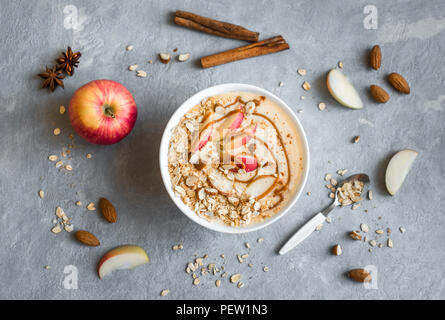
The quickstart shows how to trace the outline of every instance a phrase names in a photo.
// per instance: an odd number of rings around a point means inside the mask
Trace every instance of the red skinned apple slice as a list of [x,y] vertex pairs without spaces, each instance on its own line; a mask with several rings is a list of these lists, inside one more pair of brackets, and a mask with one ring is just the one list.
[[147,254],[144,249],[138,246],[132,245],[124,245],[111,250],[106,253],[102,258],[99,263],[98,268],[98,274],[101,279],[115,270],[131,269],[149,262],[149,258]]
[[241,110],[232,113],[227,116],[218,127],[212,137],[212,141],[217,141],[222,139],[229,133],[233,131],[234,131],[240,127],[244,119],[244,114]]
[[232,191],[233,187],[233,181],[229,180],[223,173],[216,169],[212,168],[209,172],[209,178],[210,182],[215,189],[216,189],[221,193],[225,195],[229,195]]
[[247,186],[246,191],[246,192],[250,197],[254,197],[258,200],[264,197],[270,192],[272,191],[276,184],[278,180],[276,177],[272,176],[262,176],[257,178]]
[[248,155],[237,155],[239,156],[235,156],[235,163],[236,161],[238,167],[245,170],[246,172],[250,172],[256,170],[258,166],[258,162],[256,158],[254,156]]
[[214,118],[214,114],[213,112],[209,112],[205,117],[203,121],[203,123],[201,127],[202,128],[199,134],[199,136],[192,144],[192,152],[196,152],[202,149],[207,143],[210,139],[214,131],[215,125]]

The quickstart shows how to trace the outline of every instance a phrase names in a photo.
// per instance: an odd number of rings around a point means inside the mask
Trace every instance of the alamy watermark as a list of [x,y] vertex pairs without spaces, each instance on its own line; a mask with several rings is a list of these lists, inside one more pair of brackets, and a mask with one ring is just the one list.
[[77,290],[78,288],[78,268],[72,265],[66,265],[64,269],[65,279],[64,277],[63,284],[64,288],[68,290]]
[[378,29],[378,10],[376,6],[374,5],[366,5],[363,10],[363,12],[366,16],[363,20],[363,25],[365,29],[370,30],[374,30]]

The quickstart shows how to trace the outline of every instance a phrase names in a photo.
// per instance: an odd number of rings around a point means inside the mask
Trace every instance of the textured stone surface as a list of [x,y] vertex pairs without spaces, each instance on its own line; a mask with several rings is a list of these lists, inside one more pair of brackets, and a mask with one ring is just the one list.
[[[444,1],[377,1],[379,24],[377,31],[363,28],[365,1],[280,1],[273,4],[269,1],[42,1],[0,1],[1,78],[0,95],[0,226],[0,298],[79,299],[160,299],[161,290],[168,288],[171,294],[163,298],[211,299],[218,298],[249,299],[261,298],[280,299],[392,299],[411,298],[430,299],[445,298],[444,203],[445,179],[445,97],[444,93],[445,5]],[[311,196],[304,195],[286,217],[266,229],[246,235],[225,235],[206,230],[190,221],[178,211],[166,193],[159,174],[158,151],[163,128],[176,108],[191,95],[209,86],[229,82],[241,82],[260,86],[278,95],[295,110],[304,110],[299,116],[307,133],[312,154],[310,175],[305,189]],[[105,147],[88,144],[77,137],[71,160],[74,170],[70,173],[58,172],[47,159],[48,155],[61,152],[69,143],[68,135],[73,133],[67,117],[58,114],[59,105],[68,105],[71,95],[81,85],[98,77],[120,81],[133,93],[139,108],[138,123],[130,136],[117,145]],[[291,46],[289,51],[205,70],[199,68],[198,57],[245,44],[240,41],[222,39],[175,26],[171,20],[175,9],[183,9],[239,24],[260,32],[262,39],[281,33]],[[286,256],[277,256],[277,249],[300,225],[330,202],[323,178],[341,168],[370,173],[375,200],[365,201],[359,210],[340,209],[333,212],[333,221]],[[120,271],[101,281],[94,272],[100,256],[110,248],[125,243],[142,245],[150,254],[150,264],[131,271]],[[36,76],[46,64],[50,65],[67,44],[82,52],[81,64],[74,77],[67,79],[65,88],[52,94],[38,88],[41,84]],[[343,60],[345,71],[358,89],[366,105],[363,110],[349,110],[338,105],[329,95],[324,83],[325,73]],[[245,285],[241,290],[224,278],[220,288],[214,287],[215,277],[203,277],[199,287],[193,286],[191,277],[184,272],[185,266],[195,255],[210,254],[209,262],[221,263],[220,253],[226,254],[225,265],[229,273],[241,272]],[[415,148],[420,154],[401,191],[395,198],[388,195],[384,186],[384,170],[390,155],[403,148]],[[56,205],[61,205],[72,219],[75,227],[89,229],[101,239],[100,248],[81,247],[67,232],[55,235],[50,232]],[[387,237],[374,235],[374,229],[390,227],[395,248],[371,248],[367,244],[349,240],[346,232],[359,229],[360,222],[370,225],[370,237],[384,244]],[[119,222],[110,226],[95,213],[74,205],[75,200],[94,201],[104,195],[114,203],[119,213]],[[378,271],[378,290],[368,290],[344,277],[347,270],[374,264]],[[412,86],[412,93],[408,96],[398,94],[387,85],[384,75],[394,71],[403,74]],[[157,53],[175,49],[192,53],[192,59],[185,63],[173,62],[165,66],[157,61]],[[373,83],[383,86],[392,96],[386,105],[377,105],[371,101],[366,88]],[[367,66],[367,52],[376,42],[382,46],[383,58],[382,68],[376,73]],[[78,9],[81,28],[75,31],[64,28],[64,8],[71,3]],[[66,265],[75,265],[79,272],[77,290],[66,290],[63,285]],[[145,79],[137,78],[127,67],[137,63],[150,75]],[[236,254],[248,252],[253,268],[237,263]],[[343,247],[343,255],[335,258],[329,251],[337,242]],[[300,86],[305,79],[313,85],[307,94]],[[185,250],[173,252],[171,246],[180,242]],[[305,68],[309,73],[303,78],[297,74],[297,68]],[[328,104],[324,112],[317,109],[319,101]],[[362,136],[359,144],[352,144],[351,140],[356,135]],[[63,130],[57,138],[52,133],[56,126]],[[41,188],[47,193],[43,200],[37,196]],[[134,45],[134,52],[124,50],[128,44]],[[255,242],[258,237],[266,238],[262,245]],[[401,225],[408,230],[403,234],[397,231]],[[245,241],[252,244],[251,250],[244,247]],[[92,160],[84,158],[87,153],[93,154]],[[271,267],[268,273],[262,271],[263,266]]]

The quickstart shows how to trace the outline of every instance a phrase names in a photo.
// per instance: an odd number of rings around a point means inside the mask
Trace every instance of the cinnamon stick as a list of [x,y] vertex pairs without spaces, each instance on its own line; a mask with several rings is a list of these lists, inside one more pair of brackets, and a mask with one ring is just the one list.
[[254,42],[258,41],[259,37],[259,33],[257,32],[251,31],[241,26],[204,17],[199,15],[184,11],[178,10],[175,15],[174,22],[178,25],[193,29],[215,35],[228,38],[250,41]]
[[282,36],[278,36],[258,42],[245,46],[226,51],[201,58],[201,64],[203,68],[207,68],[216,66],[227,63],[258,56],[274,53],[285,50],[289,49],[289,46]]

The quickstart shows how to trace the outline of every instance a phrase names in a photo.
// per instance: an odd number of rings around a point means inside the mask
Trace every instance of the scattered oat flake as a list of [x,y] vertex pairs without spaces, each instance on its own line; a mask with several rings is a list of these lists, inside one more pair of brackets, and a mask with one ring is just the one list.
[[239,255],[237,255],[237,258],[240,264],[242,264],[244,262],[243,258]]
[[165,296],[169,294],[169,290],[167,289],[165,289],[161,291],[160,296]]
[[177,251],[179,249],[178,245],[174,245],[172,248],[173,251]]
[[387,245],[389,248],[393,248],[393,241],[390,239],[387,240]]
[[374,232],[378,234],[383,234],[384,232],[384,230],[380,229],[379,229]]
[[238,288],[240,288],[244,287],[244,283],[241,281],[239,281],[237,285]]
[[218,278],[215,282],[215,286],[218,287],[220,287],[221,283],[221,280],[219,279]]
[[47,265],[48,266],[44,266],[44,269],[49,270],[51,267]]
[[200,278],[198,277],[194,279],[193,283],[195,286],[199,285],[200,281]]
[[375,240],[370,240],[369,243],[372,247],[375,247],[377,244]]
[[250,248],[250,244],[247,242],[246,241],[245,246],[246,248]]
[[254,266],[252,265],[254,264],[250,263],[247,265],[251,268]]
[[129,71],[133,71],[137,69],[138,67],[138,65],[130,65],[128,68]]
[[90,211],[92,211],[96,210],[94,203],[90,202],[92,203],[90,203],[87,205],[87,209]]
[[304,100],[305,98],[305,96],[303,95],[299,97],[301,98],[299,99]]
[[297,72],[299,75],[303,76],[307,75],[305,74],[307,73],[305,69],[298,69]]
[[126,48],[127,51],[132,51],[134,48],[134,46],[132,45],[128,45]]
[[179,244],[178,247],[179,250],[182,250],[183,249],[183,245],[181,244]]
[[337,173],[338,174],[341,176],[344,176],[348,170],[346,169],[341,169],[343,170],[338,170]]
[[311,194],[311,192],[307,192],[307,195],[310,196]]
[[38,192],[40,198],[43,199],[45,196],[45,194],[43,190],[39,190],[39,194]]
[[55,136],[56,136],[60,135],[61,131],[61,129],[59,128],[55,128],[53,132]]
[[257,241],[258,243],[262,243],[264,240],[264,238],[260,237],[262,238],[258,238]]
[[322,102],[321,101],[318,105],[319,110],[322,111],[326,109],[326,104]]
[[82,202],[81,201],[77,201],[75,204],[77,205],[75,206],[81,206],[82,204]]
[[326,174],[325,177],[325,181],[327,181],[331,180],[331,176],[332,178],[331,174]]
[[57,208],[56,206],[56,215],[58,218],[62,219],[65,214],[62,208],[58,206]]
[[263,269],[264,272],[268,272],[270,270],[269,267],[265,266]]
[[231,276],[230,279],[231,282],[234,283],[238,282],[241,278],[241,274],[235,274]]
[[341,61],[338,62],[338,67],[342,69],[343,67],[343,62]]
[[153,64],[153,61],[151,60],[148,61],[149,64]]
[[350,208],[353,210],[355,210],[361,206],[361,204],[360,203],[356,203]]
[[91,154],[87,154],[86,157],[87,159],[91,159],[92,157],[92,155]]
[[320,231],[323,227],[323,224],[318,225],[315,229],[316,231]]
[[57,161],[58,160],[58,156],[56,155],[51,155],[47,158],[51,161]]
[[148,77],[147,76],[147,73],[145,71],[139,70],[138,70],[136,75],[139,77],[144,78]]
[[72,166],[70,165],[66,165],[65,168],[66,170],[71,171],[73,170]]
[[368,225],[364,224],[361,224],[360,227],[363,232],[368,232],[369,230],[369,229]]
[[74,226],[70,224],[64,226],[65,231],[70,232],[72,232],[74,228]]
[[402,234],[403,233],[407,230],[403,227],[400,227],[399,230]]
[[373,194],[372,190],[369,190],[368,193],[368,199],[371,200],[373,199]]
[[281,87],[285,84],[283,82],[279,82],[279,87]]
[[332,222],[332,218],[329,216],[326,218],[326,222],[330,224]]
[[309,91],[311,89],[311,85],[306,81],[305,81],[302,86],[305,91]]
[[63,162],[61,161],[59,161],[55,164],[56,168],[59,168],[63,166]]
[[58,224],[52,228],[51,231],[51,232],[56,233],[56,234],[61,232],[62,230],[59,224]]

